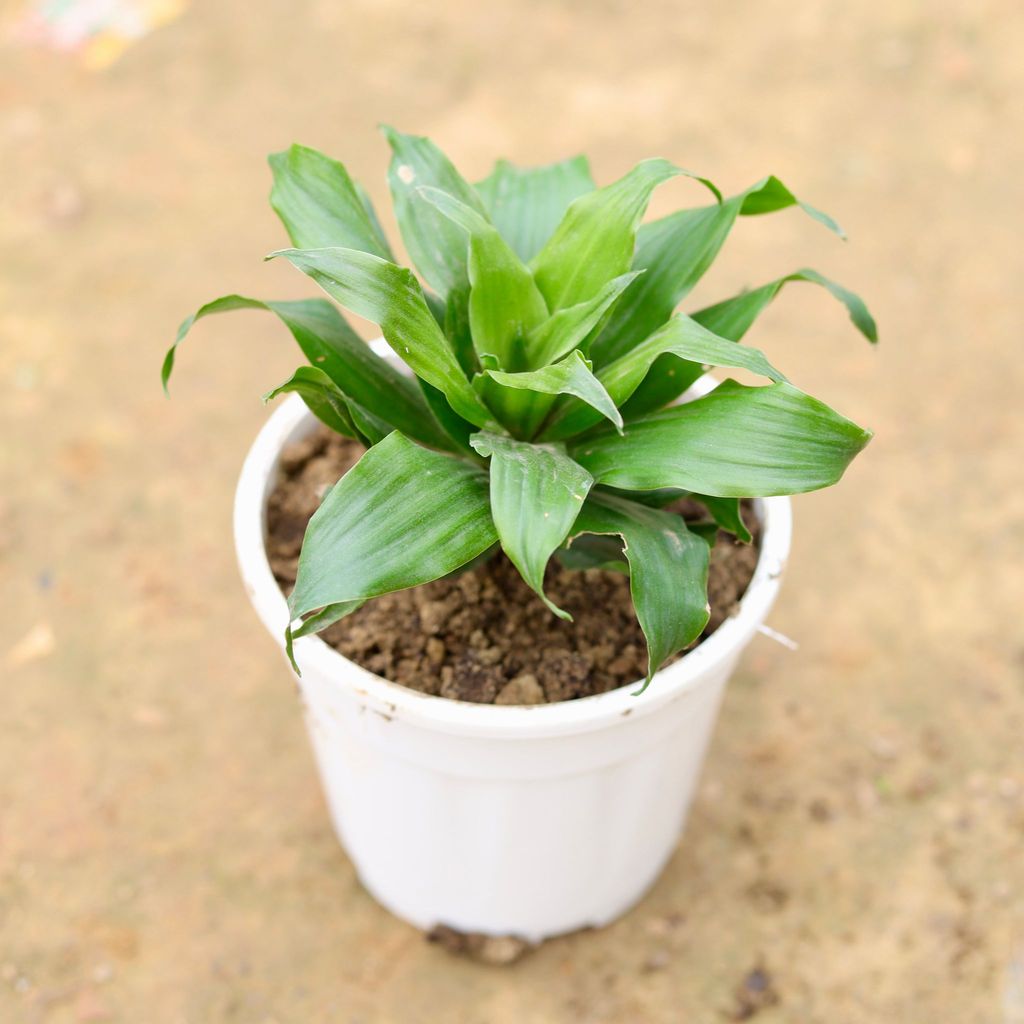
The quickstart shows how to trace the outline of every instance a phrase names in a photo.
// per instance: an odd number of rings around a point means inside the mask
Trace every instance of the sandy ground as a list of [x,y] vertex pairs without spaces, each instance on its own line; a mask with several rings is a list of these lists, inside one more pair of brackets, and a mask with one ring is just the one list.
[[[1021,303],[1023,30],[1018,0],[685,4],[563,1],[510,3],[224,2],[197,5],[102,72],[4,41],[0,56],[0,661],[4,686],[0,751],[0,1022],[507,1024],[670,1022],[1017,1024],[1024,1020],[1024,703]],[[286,669],[243,598],[230,549],[229,505],[240,458],[266,413],[257,397],[294,368],[292,344],[270,319],[247,313],[202,326],[183,353],[172,403],[158,390],[157,364],[181,317],[207,298],[232,290],[276,299],[310,293],[297,272],[259,259],[284,239],[266,204],[265,154],[298,139],[342,157],[384,206],[386,149],[373,127],[381,119],[433,136],[477,176],[499,155],[540,161],[587,149],[602,181],[646,155],[668,155],[735,190],[772,171],[849,227],[846,247],[794,212],[742,223],[695,302],[810,264],[869,296],[884,336],[871,352],[823,294],[795,285],[757,326],[754,338],[793,379],[878,432],[839,489],[799,499],[793,566],[771,624],[801,642],[799,654],[756,640],[730,690],[686,838],[654,891],[615,927],[552,942],[510,970],[453,960],[370,901],[331,834]],[[658,194],[657,211],[698,198],[695,187],[676,182]]]

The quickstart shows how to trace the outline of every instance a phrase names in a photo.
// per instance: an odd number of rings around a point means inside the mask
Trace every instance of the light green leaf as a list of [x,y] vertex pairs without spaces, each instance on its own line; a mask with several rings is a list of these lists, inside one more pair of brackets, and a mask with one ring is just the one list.
[[340,434],[358,439],[369,447],[375,444],[394,429],[392,425],[376,417],[347,397],[323,370],[312,366],[300,366],[289,379],[265,395],[263,401],[268,402],[279,395],[292,392],[300,394],[310,411],[326,425]]
[[825,405],[785,383],[750,388],[727,380],[705,397],[628,423],[621,436],[602,431],[569,446],[569,454],[593,474],[598,483],[625,489],[645,490],[676,486],[711,496],[734,497],[791,494],[818,489],[836,483],[852,459],[868,442],[872,435]]
[[643,277],[617,305],[608,323],[591,348],[595,363],[600,366],[622,355],[664,323],[713,262],[739,215],[757,215],[798,205],[813,218],[837,231],[837,226],[825,215],[801,202],[776,178],[769,177],[714,206],[684,210],[640,226],[632,269],[646,271]]
[[543,588],[545,568],[552,553],[563,543],[593,482],[591,475],[566,455],[560,448],[535,445],[482,431],[471,438],[470,443],[477,453],[490,459],[490,499],[493,519],[503,549],[527,583],[557,616],[571,621],[571,616],[548,599]]
[[468,304],[470,328],[474,347],[478,355],[494,355],[502,367],[511,370],[524,369],[523,337],[527,331],[547,318],[547,308],[530,272],[493,225],[472,208],[454,197],[435,188],[420,188],[420,194],[467,234],[469,251],[468,270],[471,289]]
[[579,348],[586,354],[582,347],[586,338],[599,329],[601,321],[608,315],[621,294],[637,276],[638,272],[631,272],[612,279],[590,300],[560,310],[529,332],[525,343],[528,368],[542,367],[560,358],[575,348]]
[[335,246],[358,249],[391,260],[392,254],[367,197],[355,184],[342,164],[313,149],[294,144],[288,151],[272,154],[268,159],[274,178],[270,199],[272,206],[284,225],[293,245],[298,248],[315,248]]
[[[566,394],[575,396],[613,423],[620,430],[622,426],[622,418],[614,402],[598,379],[593,375],[589,363],[578,350],[574,350],[570,355],[561,361],[536,370],[519,373],[509,373],[496,370],[485,370],[483,374],[504,387],[523,390],[550,396]],[[527,424],[522,424],[522,428],[527,436],[541,424],[540,409],[536,409]],[[551,403],[547,403],[543,410],[545,415]]]
[[569,204],[583,194],[593,191],[595,187],[586,156],[579,156],[545,166],[526,168],[516,166],[505,160],[499,160],[489,177],[476,185],[476,190],[487,209],[491,220],[522,260],[529,262],[538,253],[562,219]]
[[603,492],[594,491],[585,503],[573,527],[573,534],[616,534],[622,537],[630,571],[630,587],[634,606],[648,645],[648,671],[643,690],[661,665],[670,657],[698,638],[708,621],[707,583],[710,547],[702,538],[690,532],[680,516],[631,502]]
[[480,427],[487,427],[492,420],[467,380],[450,345],[427,306],[422,290],[411,271],[366,253],[347,248],[325,248],[309,250],[283,250],[270,254],[267,259],[282,256],[308,275],[345,307],[379,325],[385,338],[399,357],[419,376],[443,392],[456,412]]
[[[683,361],[684,375],[695,379],[702,374],[704,365],[745,369],[778,382],[786,379],[759,350],[729,341],[714,334],[685,314],[679,313],[674,316],[659,330],[619,358],[600,369],[596,375],[617,407],[622,406],[644,378],[657,358],[668,353]],[[572,403],[556,408],[550,418],[543,435],[547,440],[569,437],[579,433],[598,422],[598,418],[591,409]]]
[[308,525],[300,556],[296,584],[288,603],[293,619],[334,604],[364,600],[438,579],[477,557],[497,540],[489,506],[487,478],[482,471],[461,460],[425,449],[395,432],[366,452],[329,492]]
[[467,246],[464,232],[419,193],[423,185],[439,188],[485,216],[486,212],[474,189],[466,182],[448,159],[434,143],[426,138],[404,134],[388,126],[381,126],[393,153],[388,173],[388,180],[401,235],[412,261],[426,282],[444,299],[451,290],[467,286]]
[[[554,233],[533,261],[534,277],[552,311],[590,300],[607,282],[631,269],[637,229],[655,186],[676,175],[696,176],[662,159],[644,160],[617,182],[578,198],[569,207]],[[720,199],[717,189],[706,179],[697,178],[704,184]]]

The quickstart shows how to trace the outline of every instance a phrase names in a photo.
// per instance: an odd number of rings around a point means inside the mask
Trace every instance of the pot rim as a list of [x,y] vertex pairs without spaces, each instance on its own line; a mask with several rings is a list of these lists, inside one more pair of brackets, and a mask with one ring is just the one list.
[[[702,643],[656,674],[643,694],[636,695],[637,682],[607,692],[566,701],[533,705],[476,704],[419,692],[376,675],[339,653],[316,635],[296,639],[293,652],[304,673],[318,673],[349,689],[388,718],[414,719],[431,728],[453,734],[517,738],[563,735],[595,730],[620,720],[652,713],[670,701],[682,698],[720,663],[737,655],[766,617],[776,597],[789,552],[792,526],[791,503],[787,496],[755,499],[762,526],[761,550],[755,572],[737,611]],[[246,457],[237,486],[234,505],[234,534],[241,574],[257,614],[282,648],[288,615],[286,600],[271,571],[265,548],[266,503],[276,478],[280,452],[287,443],[300,437],[312,416],[299,395],[291,395],[273,412],[256,437]],[[719,382],[705,375],[692,390],[692,396],[709,391]]]

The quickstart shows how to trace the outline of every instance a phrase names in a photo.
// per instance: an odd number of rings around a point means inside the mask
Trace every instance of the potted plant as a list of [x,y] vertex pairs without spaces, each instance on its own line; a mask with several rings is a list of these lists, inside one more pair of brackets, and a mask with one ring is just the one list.
[[[230,294],[185,320],[162,368],[166,387],[178,345],[198,317],[242,307],[275,313],[309,360],[266,397],[294,393],[272,416],[249,452],[237,492],[234,527],[242,573],[255,609],[294,665],[334,825],[366,886],[384,905],[415,925],[536,940],[587,925],[603,925],[630,907],[656,878],[679,836],[726,679],[775,598],[790,543],[789,495],[834,484],[871,434],[790,383],[762,352],[739,342],[758,315],[790,280],[818,283],[841,301],[864,336],[876,340],[874,321],[858,297],[811,270],[800,270],[687,315],[675,309],[712,262],[737,218],[796,206],[838,234],[836,224],[770,177],[727,199],[705,178],[708,202],[641,225],[653,188],[687,172],[664,159],[645,160],[616,182],[596,189],[585,158],[525,170],[503,161],[474,188],[431,141],[384,129],[393,154],[388,178],[403,242],[425,283],[397,263],[367,197],[339,162],[299,145],[272,157],[272,203],[294,246],[268,256],[291,261],[341,306],[379,325],[384,339],[368,347],[326,298],[269,303]],[[321,482],[293,575],[275,578],[268,558],[267,509],[302,456],[282,458],[297,443],[322,454],[330,434],[354,465]],[[757,540],[745,593],[709,635],[708,577],[719,549],[737,550]],[[763,380],[753,386],[706,377],[707,368],[741,369]],[[627,589],[637,619],[620,614]],[[646,665],[637,661],[639,630],[646,641]],[[586,621],[588,649],[576,643]],[[411,671],[419,689],[400,684]]]

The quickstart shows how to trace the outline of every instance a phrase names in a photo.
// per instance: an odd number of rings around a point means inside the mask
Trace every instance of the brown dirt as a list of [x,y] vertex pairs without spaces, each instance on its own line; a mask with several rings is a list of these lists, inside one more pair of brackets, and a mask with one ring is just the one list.
[[[544,583],[550,598],[573,615],[573,623],[555,617],[532,592],[506,557],[500,553],[483,565],[451,577],[375,599],[321,635],[341,653],[379,675],[423,692],[476,703],[529,704],[567,700],[599,693],[637,681],[646,673],[646,645],[630,599],[628,578],[620,573],[599,570],[571,571],[551,561]],[[286,593],[293,587],[304,528],[329,487],[357,461],[363,447],[322,427],[283,453],[281,478],[268,503],[268,554],[274,573]],[[701,640],[733,613],[752,576],[758,556],[757,543],[740,544],[720,530],[712,554],[708,589],[712,613]],[[705,517],[702,508],[694,502],[678,502],[672,507],[690,521]],[[746,509],[746,522],[754,523],[752,508]]]

